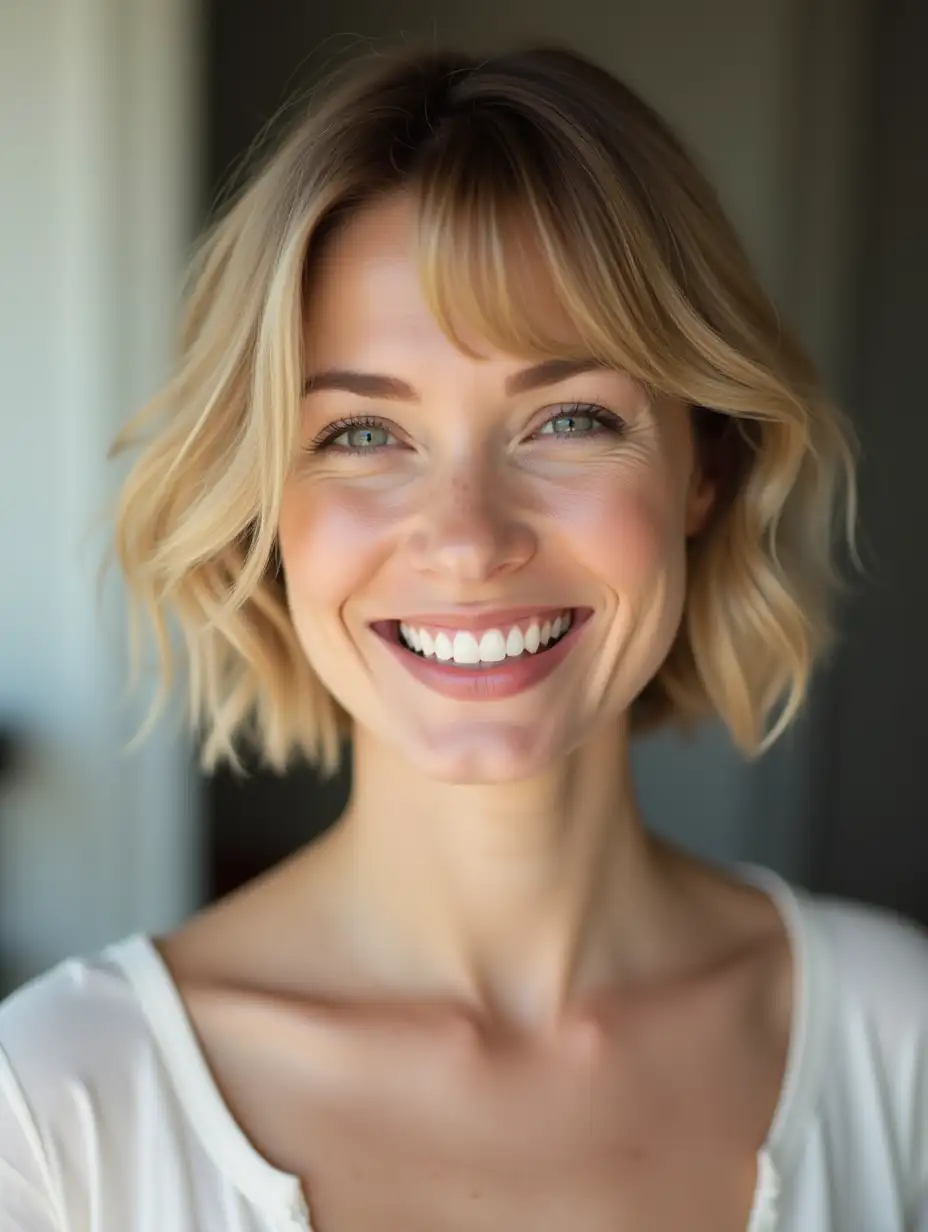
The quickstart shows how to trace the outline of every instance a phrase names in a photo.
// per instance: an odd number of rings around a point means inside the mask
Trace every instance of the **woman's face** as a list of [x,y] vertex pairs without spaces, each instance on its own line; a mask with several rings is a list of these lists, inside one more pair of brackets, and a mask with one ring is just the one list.
[[[678,630],[685,592],[685,540],[704,519],[712,495],[697,471],[688,410],[675,400],[653,401],[621,371],[538,362],[472,342],[479,359],[463,354],[442,332],[423,299],[418,279],[412,205],[400,197],[369,207],[334,237],[315,272],[306,312],[306,375],[313,383],[303,402],[300,455],[285,488],[279,539],[292,620],[311,665],[358,725],[428,776],[457,783],[527,779],[589,739],[603,724],[615,723],[660,666]],[[553,299],[531,304],[570,336]]]

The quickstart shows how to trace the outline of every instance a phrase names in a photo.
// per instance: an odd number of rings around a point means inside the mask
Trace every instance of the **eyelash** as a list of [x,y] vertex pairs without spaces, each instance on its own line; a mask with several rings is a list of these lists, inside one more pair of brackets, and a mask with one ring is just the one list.
[[[533,435],[538,436],[542,427],[554,420],[574,416],[585,415],[595,421],[599,426],[621,437],[627,430],[628,425],[616,414],[597,404],[583,403],[572,403],[563,405],[540,426]],[[328,425],[311,443],[307,450],[313,454],[331,448],[332,442],[345,432],[361,428],[386,428],[384,421],[374,416],[359,416],[344,418]],[[361,448],[350,448],[342,446],[337,449],[337,453],[347,456],[362,454],[376,454],[391,446],[373,446]],[[571,434],[559,435],[552,432],[551,439],[570,440],[575,439]],[[582,436],[597,435],[589,433]]]

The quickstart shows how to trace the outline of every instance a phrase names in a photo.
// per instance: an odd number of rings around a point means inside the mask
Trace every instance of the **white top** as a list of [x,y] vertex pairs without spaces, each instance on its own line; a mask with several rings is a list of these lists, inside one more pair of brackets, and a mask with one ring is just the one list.
[[[313,1232],[298,1180],[272,1167],[251,1145],[223,1102],[199,1048],[176,987],[151,942],[139,934],[91,958],[66,961],[0,1004],[0,1230],[8,1232]],[[808,896],[764,869],[746,869],[743,874],[768,890],[784,917],[792,941],[796,979],[791,1040],[784,1084],[769,1135],[758,1157],[758,1182],[747,1232],[928,1232],[928,934],[884,911]]]

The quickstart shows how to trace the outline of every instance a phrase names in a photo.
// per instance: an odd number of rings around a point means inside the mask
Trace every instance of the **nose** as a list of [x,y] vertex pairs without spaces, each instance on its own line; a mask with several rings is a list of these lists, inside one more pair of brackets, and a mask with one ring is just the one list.
[[535,534],[518,508],[518,503],[490,467],[471,464],[436,478],[418,513],[415,527],[408,540],[408,548],[414,568],[460,583],[480,583],[518,570],[532,558],[536,549]]

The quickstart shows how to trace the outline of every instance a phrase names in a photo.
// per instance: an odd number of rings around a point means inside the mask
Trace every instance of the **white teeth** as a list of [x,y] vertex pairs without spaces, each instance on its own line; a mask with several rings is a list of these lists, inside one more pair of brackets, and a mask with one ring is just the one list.
[[484,633],[479,644],[479,659],[484,662],[503,662],[507,656],[507,642],[500,630],[493,629]]
[[439,661],[450,661],[453,657],[453,645],[451,640],[447,634],[443,632],[438,632],[434,641],[434,652]]
[[520,629],[516,626],[511,629],[506,639],[505,646],[505,654],[509,657],[515,657],[522,654],[525,649],[525,640]]
[[454,637],[453,644],[453,658],[455,663],[462,664],[475,664],[479,662],[481,657],[479,644],[473,634],[466,632],[457,632]]
[[480,636],[468,630],[432,632],[400,622],[399,629],[401,640],[409,647],[427,657],[464,666],[501,663],[508,657],[517,658],[526,652],[534,654],[565,634],[571,625],[571,612],[566,612],[551,620],[542,622],[532,621],[524,631],[517,624],[505,632],[499,628],[487,630]]
[[417,651],[421,651],[422,647],[422,635],[419,630],[411,626],[401,623],[400,626],[400,633],[407,644]]

